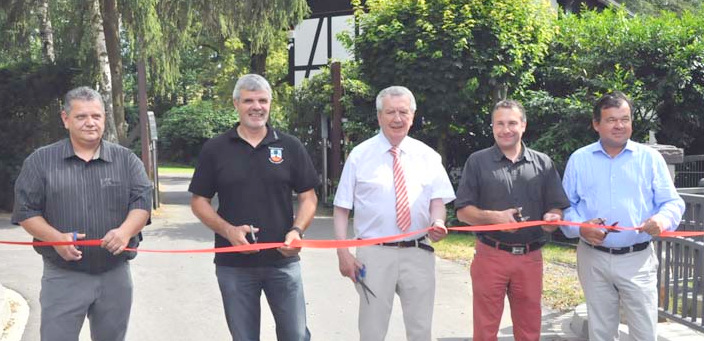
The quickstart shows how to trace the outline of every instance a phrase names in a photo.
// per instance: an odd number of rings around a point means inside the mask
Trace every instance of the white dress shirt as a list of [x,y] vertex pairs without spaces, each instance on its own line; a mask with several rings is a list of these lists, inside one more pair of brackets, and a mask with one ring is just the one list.
[[[353,149],[346,161],[335,196],[334,205],[346,209],[354,209],[354,226],[356,238],[365,239],[389,236],[402,233],[396,222],[396,196],[393,175],[393,157],[390,151],[391,145],[383,133],[379,134],[363,142]],[[454,191],[446,171],[442,164],[440,155],[422,142],[407,136],[402,141],[399,146],[401,151],[400,160],[404,171],[411,215],[411,225],[407,232],[428,228],[432,222],[430,216],[430,200],[441,198],[445,204],[455,199]],[[416,239],[420,236],[411,236],[408,240]]]

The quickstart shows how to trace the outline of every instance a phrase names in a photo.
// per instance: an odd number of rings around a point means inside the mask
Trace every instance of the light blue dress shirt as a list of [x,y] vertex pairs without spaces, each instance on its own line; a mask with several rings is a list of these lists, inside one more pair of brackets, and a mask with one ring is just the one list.
[[[665,218],[667,222],[665,228],[671,231],[677,229],[685,208],[684,202],[677,193],[662,155],[652,148],[629,140],[624,149],[613,158],[606,153],[599,141],[579,149],[572,154],[568,162],[563,179],[563,187],[572,206],[563,212],[566,221],[581,222],[596,218],[605,218],[608,226],[618,221],[618,226],[631,227],[641,226],[644,221],[656,214]],[[648,233],[639,233],[635,231],[622,231],[618,233],[609,233],[601,246],[613,248],[629,246],[652,240]],[[561,228],[566,237],[571,238],[579,237],[579,226],[562,226]]]

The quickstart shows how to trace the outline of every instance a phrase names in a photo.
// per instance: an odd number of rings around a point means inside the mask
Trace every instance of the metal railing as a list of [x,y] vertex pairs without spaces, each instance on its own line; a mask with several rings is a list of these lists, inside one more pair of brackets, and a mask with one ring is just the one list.
[[676,175],[674,181],[677,188],[698,187],[700,180],[704,178],[704,155],[689,155],[684,157],[683,163],[675,165],[675,171]]
[[704,231],[704,187],[695,187],[693,188],[678,188],[677,190],[679,194],[685,202],[686,208],[679,227],[678,231]]
[[659,291],[659,316],[676,321],[694,329],[704,332],[704,317],[703,313],[704,307],[704,243],[687,238],[655,238],[656,247],[659,263],[658,279],[657,283]]

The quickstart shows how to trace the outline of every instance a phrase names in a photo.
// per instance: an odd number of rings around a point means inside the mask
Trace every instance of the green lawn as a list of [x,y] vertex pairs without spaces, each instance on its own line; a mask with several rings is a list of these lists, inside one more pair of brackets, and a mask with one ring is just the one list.
[[[542,249],[544,262],[543,293],[543,301],[545,305],[555,310],[566,311],[585,301],[576,273],[576,252],[575,248],[553,245],[547,245]],[[475,235],[452,233],[445,239],[433,245],[438,256],[454,261],[469,267],[474,254],[474,248],[476,241]]]
[[192,174],[194,171],[194,167],[192,166],[174,165],[163,165],[158,167],[159,174],[163,173],[167,173],[186,174]]

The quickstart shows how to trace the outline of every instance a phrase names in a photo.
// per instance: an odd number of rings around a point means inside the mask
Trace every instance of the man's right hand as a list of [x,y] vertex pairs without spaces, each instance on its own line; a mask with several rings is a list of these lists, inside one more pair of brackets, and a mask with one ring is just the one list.
[[[501,211],[497,211],[498,214],[496,224],[516,223],[515,216],[519,211],[515,208],[511,208],[506,210]],[[515,233],[519,229],[507,229],[503,230],[500,231],[510,233]]]
[[[590,245],[601,245],[605,239],[606,235],[605,231],[597,228],[585,227],[580,227],[580,236],[587,241]],[[603,224],[603,220],[600,218],[595,218],[583,222],[587,224],[592,224],[596,225]]]
[[[232,225],[228,225],[225,229],[224,237],[234,246],[243,245],[247,245],[251,243],[246,239],[246,235],[253,231],[256,233],[260,229],[249,225],[242,225],[236,226]],[[241,251],[241,253],[246,254],[251,254],[259,252],[259,250],[253,250],[251,251]]]
[[339,269],[342,276],[350,278],[354,282],[356,283],[356,277],[363,265],[350,253],[348,249],[339,248],[337,251],[339,263]]
[[[69,261],[78,261],[82,259],[82,251],[78,250],[75,245],[56,245],[58,246],[53,246],[56,251],[64,260]],[[70,242],[74,241],[74,233],[62,233],[59,239],[54,241],[65,242]],[[84,234],[76,234],[76,239],[83,239],[87,236]]]

